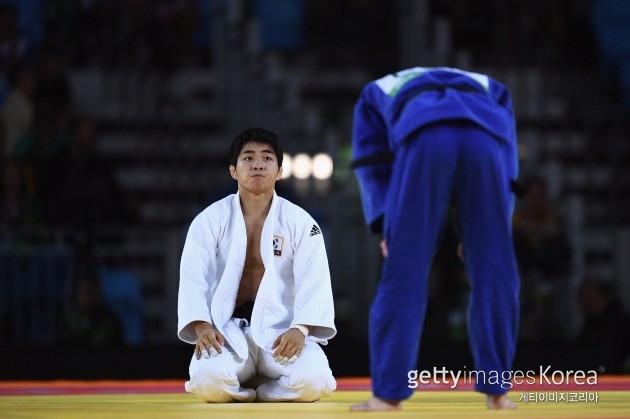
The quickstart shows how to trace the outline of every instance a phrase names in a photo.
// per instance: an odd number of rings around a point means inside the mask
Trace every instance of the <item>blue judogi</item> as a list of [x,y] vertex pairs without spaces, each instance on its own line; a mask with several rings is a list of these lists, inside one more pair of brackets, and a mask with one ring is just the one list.
[[[428,274],[448,205],[454,201],[464,254],[464,260],[471,286],[469,313],[469,334],[475,370],[500,374],[511,369],[517,337],[519,280],[512,241],[511,221],[514,205],[514,196],[511,187],[518,174],[518,163],[515,124],[509,91],[502,84],[485,75],[448,68],[425,68],[415,67],[371,82],[365,86],[355,107],[353,135],[353,165],[360,184],[363,208],[368,226],[376,233],[383,229],[388,248],[381,279],[370,311],[370,356],[374,395],[383,399],[401,400],[412,395],[407,380],[408,371],[415,369],[426,308]],[[508,390],[498,383],[479,380],[476,390],[490,394],[502,394]]]

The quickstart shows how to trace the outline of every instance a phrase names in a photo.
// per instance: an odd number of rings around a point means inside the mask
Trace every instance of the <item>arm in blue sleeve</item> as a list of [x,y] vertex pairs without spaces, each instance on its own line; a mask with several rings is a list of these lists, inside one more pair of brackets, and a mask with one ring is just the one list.
[[382,115],[374,104],[369,101],[367,96],[368,90],[364,89],[355,107],[352,143],[353,153],[353,167],[359,183],[364,214],[368,227],[375,233],[381,233],[385,206],[393,159],[393,155],[388,146],[388,130]]

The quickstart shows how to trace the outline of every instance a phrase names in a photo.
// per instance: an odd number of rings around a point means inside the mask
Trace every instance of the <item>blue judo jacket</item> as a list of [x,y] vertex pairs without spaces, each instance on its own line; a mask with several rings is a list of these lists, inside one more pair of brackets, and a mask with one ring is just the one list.
[[509,91],[504,85],[486,75],[444,67],[425,68],[414,67],[372,81],[363,88],[354,110],[354,123],[352,136],[353,166],[359,182],[365,219],[371,230],[376,233],[381,231],[389,181],[394,157],[398,147],[421,129],[429,124],[459,120],[468,120],[482,127],[506,145],[504,159],[508,172],[515,178],[518,171],[516,129]]

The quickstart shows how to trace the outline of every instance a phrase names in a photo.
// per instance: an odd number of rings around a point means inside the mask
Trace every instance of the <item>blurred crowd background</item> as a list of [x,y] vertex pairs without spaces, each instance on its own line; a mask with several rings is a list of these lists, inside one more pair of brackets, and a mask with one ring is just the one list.
[[[630,2],[621,0],[0,0],[0,352],[0,378],[185,376],[192,348],[176,340],[179,257],[188,225],[203,208],[237,189],[227,170],[227,149],[234,136],[248,126],[262,126],[280,133],[287,156],[331,155],[334,167],[330,176],[314,176],[309,161],[277,184],[279,194],[306,208],[322,226],[330,262],[339,334],[326,349],[335,373],[367,376],[367,315],[381,263],[377,237],[370,236],[363,222],[358,187],[349,166],[353,103],[368,80],[411,66],[450,66],[489,74],[511,88],[517,120],[523,191],[514,218],[514,239],[521,272],[522,315],[516,368],[552,364],[568,369],[603,367],[606,372],[630,372],[630,170]],[[446,224],[428,288],[430,302],[420,358],[421,365],[471,366],[466,344],[468,281],[456,251],[458,240],[451,223]]]

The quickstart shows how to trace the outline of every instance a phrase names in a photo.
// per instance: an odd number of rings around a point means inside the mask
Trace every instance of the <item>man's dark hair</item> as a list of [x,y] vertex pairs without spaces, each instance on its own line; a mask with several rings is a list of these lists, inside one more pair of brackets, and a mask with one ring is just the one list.
[[229,161],[231,166],[236,166],[239,154],[240,154],[244,145],[250,142],[269,145],[275,154],[278,162],[278,167],[282,167],[283,153],[278,134],[271,131],[257,127],[246,129],[237,135],[230,147]]

